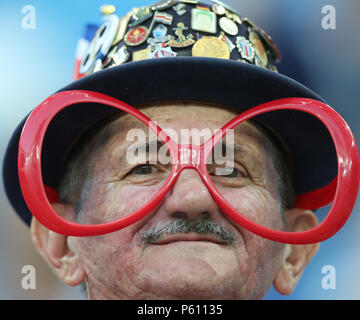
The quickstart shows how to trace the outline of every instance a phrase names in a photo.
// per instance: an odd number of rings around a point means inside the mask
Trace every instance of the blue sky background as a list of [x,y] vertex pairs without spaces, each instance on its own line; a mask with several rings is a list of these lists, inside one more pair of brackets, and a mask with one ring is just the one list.
[[[237,1],[231,0],[227,2],[265,29],[279,46],[284,58],[279,71],[303,83],[325,98],[331,106],[338,110],[349,124],[360,142],[360,114],[357,94],[359,90],[360,54],[359,21],[360,4],[359,0],[298,1],[276,0],[247,0]],[[48,96],[71,81],[74,58],[77,42],[83,31],[84,25],[88,23],[99,23],[101,17],[98,9],[105,2],[101,1],[37,0],[1,0],[0,5],[0,68],[1,72],[0,83],[0,157],[1,163],[7,142],[14,128],[25,115]],[[15,215],[4,195],[2,184],[0,190],[1,221],[0,226],[0,299],[83,299],[78,288],[69,288],[59,282],[39,256],[33,247],[28,230],[25,226]],[[271,289],[265,299],[360,299],[360,232],[359,200],[352,215],[345,226],[331,239],[322,243],[320,250],[307,268],[293,294],[287,297],[281,296]],[[21,289],[21,267],[28,264],[34,265],[37,271],[37,290],[28,291]],[[321,8],[328,4],[334,5],[337,13],[337,30],[326,31],[321,28]],[[33,5],[36,10],[36,30],[22,30],[21,23],[23,16],[21,10],[24,5]],[[324,276],[321,272],[324,265],[333,265],[336,269],[336,290],[324,290],[320,284]],[[153,1],[123,0],[113,2],[119,15],[125,14],[133,7],[153,3]]]

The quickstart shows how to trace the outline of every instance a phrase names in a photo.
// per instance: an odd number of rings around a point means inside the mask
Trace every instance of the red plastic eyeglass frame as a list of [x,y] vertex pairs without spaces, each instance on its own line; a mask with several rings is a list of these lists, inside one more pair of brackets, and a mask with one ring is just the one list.
[[[89,91],[65,91],[51,96],[34,109],[24,125],[19,144],[18,169],[20,183],[24,198],[29,209],[39,222],[48,228],[60,234],[71,236],[92,236],[105,234],[119,230],[137,222],[158,207],[168,192],[173,186],[182,170],[187,169],[193,169],[197,171],[209,192],[221,210],[231,219],[242,227],[262,237],[279,242],[293,244],[305,244],[314,243],[326,240],[336,233],[345,223],[352,211],[356,201],[360,175],[359,154],[355,139],[350,129],[345,121],[337,112],[327,105],[316,100],[301,98],[288,98],[271,101],[247,110],[228,123],[203,145],[178,145],[158,126],[149,118],[135,108],[112,97],[100,93]],[[157,135],[169,148],[173,164],[169,176],[156,196],[140,209],[128,216],[113,222],[96,225],[84,225],[67,221],[60,217],[54,210],[50,204],[58,200],[57,191],[45,185],[42,179],[41,156],[44,137],[47,129],[54,116],[65,108],[78,103],[97,103],[122,110],[135,117],[153,130]],[[309,113],[322,121],[329,131],[333,140],[337,154],[338,166],[338,175],[329,185],[309,193],[298,195],[295,201],[295,207],[306,209],[316,209],[333,202],[326,218],[317,226],[310,230],[299,232],[288,232],[275,230],[259,225],[242,215],[229,205],[219,192],[208,174],[206,164],[198,160],[207,158],[213,148],[229,131],[245,121],[260,114],[278,110],[297,110]]]

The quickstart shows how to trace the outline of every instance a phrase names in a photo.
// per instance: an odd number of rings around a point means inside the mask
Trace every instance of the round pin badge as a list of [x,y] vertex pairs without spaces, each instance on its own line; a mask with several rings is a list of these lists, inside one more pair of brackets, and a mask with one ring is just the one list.
[[226,12],[226,10],[222,5],[218,4],[213,4],[212,9],[212,11],[218,15],[220,15],[220,16],[225,14]]
[[219,21],[219,24],[222,30],[230,35],[234,36],[238,34],[239,30],[235,22],[226,17],[222,17]]
[[184,3],[180,3],[176,5],[173,8],[178,15],[181,16],[185,14],[186,14],[187,10],[186,9],[186,5]]
[[231,7],[228,5],[218,0],[213,0],[211,1],[215,4],[217,4],[223,7],[228,11],[232,13],[234,13],[238,15],[239,17],[240,15],[240,14],[237,10],[232,7]]
[[220,38],[212,37],[203,37],[197,41],[194,45],[192,49],[192,56],[199,57],[208,57],[226,59],[230,59],[230,51],[226,43],[219,39]]
[[128,32],[125,36],[124,40],[127,45],[130,46],[138,46],[145,42],[147,40],[149,33],[149,31],[147,27],[143,26],[139,26],[128,31]]

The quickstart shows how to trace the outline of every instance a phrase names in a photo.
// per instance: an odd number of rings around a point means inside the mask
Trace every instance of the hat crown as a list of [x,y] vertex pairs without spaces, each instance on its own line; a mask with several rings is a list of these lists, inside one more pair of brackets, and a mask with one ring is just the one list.
[[209,3],[205,3],[195,0],[164,0],[151,5],[133,9],[121,18],[116,13],[116,8],[112,5],[101,6],[101,11],[103,15],[102,23],[95,33],[76,71],[76,79],[105,69],[140,60],[185,56],[218,58],[233,60],[238,62],[251,64],[277,72],[275,65],[281,60],[280,52],[269,36],[260,28],[233,8],[218,0],[214,0]]

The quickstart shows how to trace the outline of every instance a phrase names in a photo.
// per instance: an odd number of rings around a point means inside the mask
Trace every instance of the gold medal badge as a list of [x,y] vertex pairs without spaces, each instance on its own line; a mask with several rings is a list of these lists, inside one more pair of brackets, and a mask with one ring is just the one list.
[[192,55],[198,57],[207,57],[225,59],[230,59],[230,51],[226,43],[218,38],[214,37],[203,37],[197,41],[194,45],[192,49]]

